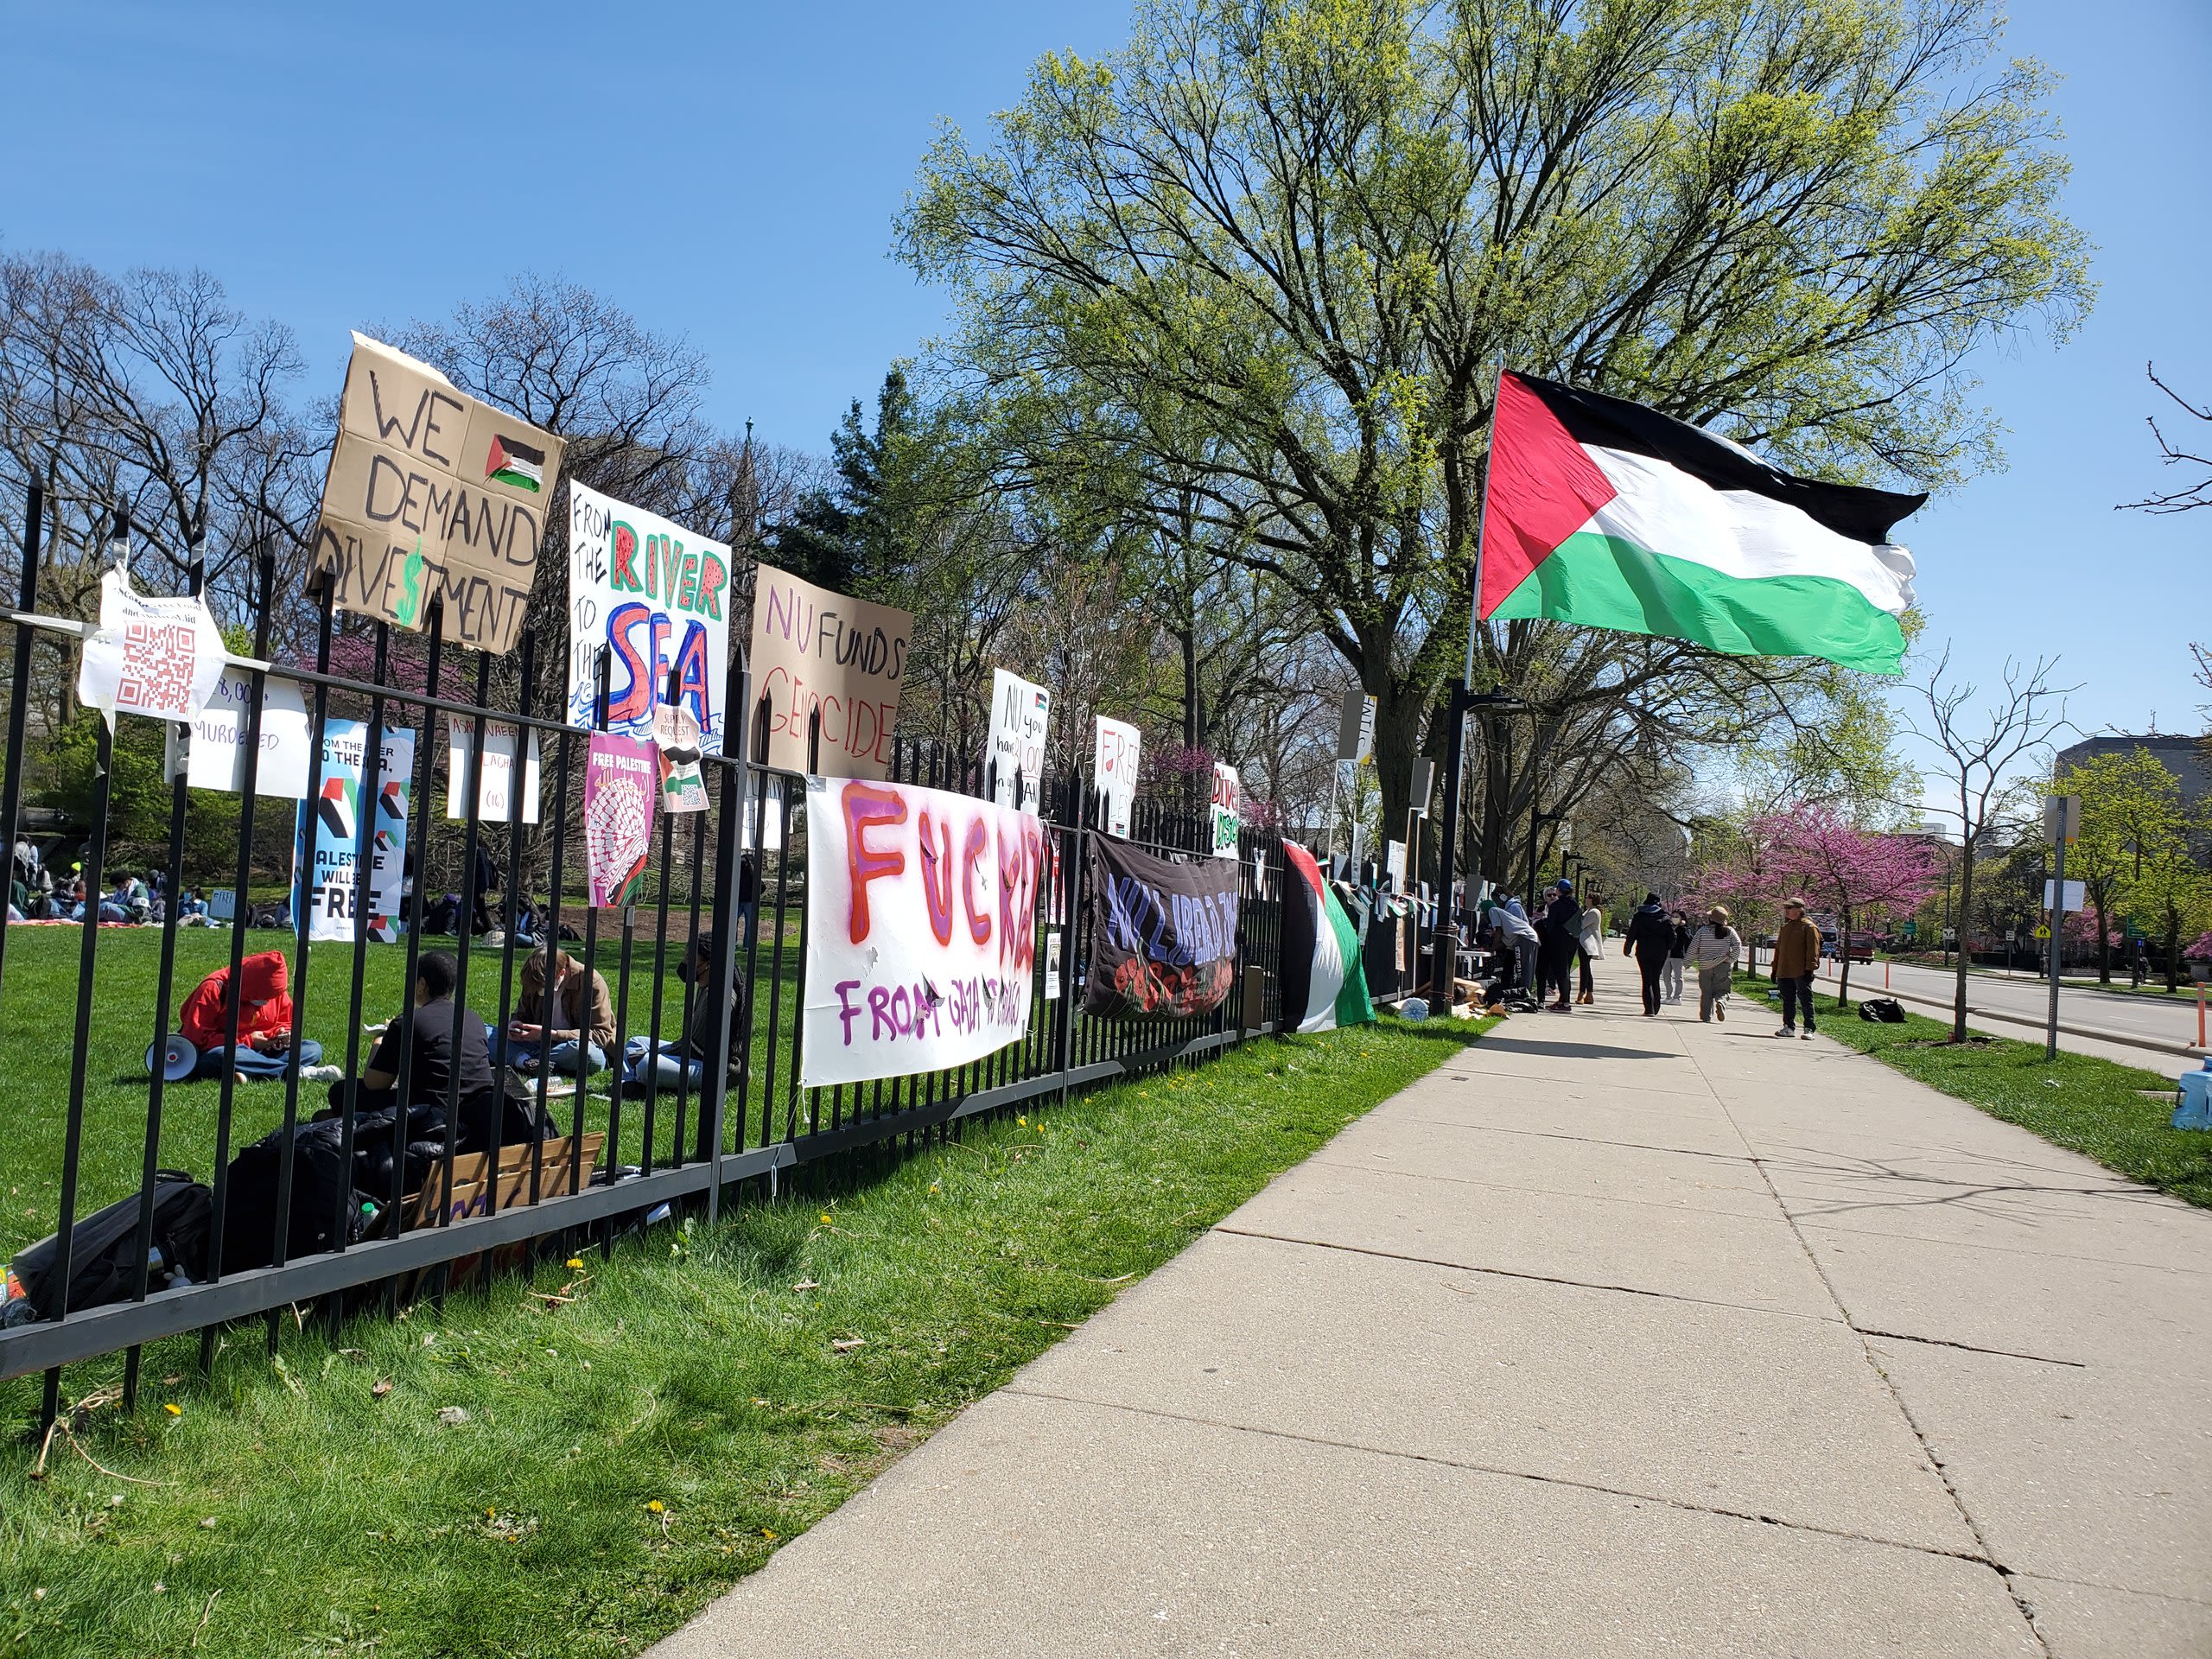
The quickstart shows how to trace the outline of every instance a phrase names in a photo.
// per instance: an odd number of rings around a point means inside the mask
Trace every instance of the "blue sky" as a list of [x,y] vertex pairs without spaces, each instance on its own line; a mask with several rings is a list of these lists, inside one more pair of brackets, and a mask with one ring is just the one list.
[[[203,264],[251,311],[292,324],[323,383],[337,385],[348,327],[368,320],[437,315],[526,269],[580,280],[709,355],[717,419],[819,449],[846,403],[943,323],[943,301],[887,257],[890,225],[941,117],[979,134],[1044,49],[1109,50],[1127,30],[1123,0],[1030,3],[482,7],[112,3],[97,8],[0,0],[8,58],[0,235],[14,249],[57,247],[102,265]],[[1933,505],[1909,526],[1931,630],[1973,677],[1993,680],[2008,653],[2058,652],[2084,728],[2195,728],[2186,642],[2212,636],[2212,512],[2164,520],[2112,510],[2161,482],[2144,416],[2158,406],[2144,360],[2212,398],[2212,337],[2206,329],[2212,159],[2199,129],[2212,67],[2212,8],[2200,0],[2117,0],[2088,10],[2058,0],[2018,0],[2006,47],[2065,73],[2057,102],[2075,164],[2069,207],[2097,245],[2098,309],[2063,351],[2031,334],[1984,355],[1985,398],[2008,425],[2012,467]]]

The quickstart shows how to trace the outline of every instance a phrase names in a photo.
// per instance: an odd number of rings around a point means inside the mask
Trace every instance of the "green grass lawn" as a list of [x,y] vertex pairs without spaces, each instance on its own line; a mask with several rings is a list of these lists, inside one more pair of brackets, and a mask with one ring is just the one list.
[[[1122,1084],[1043,1112],[969,1124],[963,1139],[900,1160],[884,1151],[809,1171],[777,1201],[735,1205],[715,1230],[662,1227],[575,1269],[556,1264],[413,1308],[403,1320],[356,1319],[334,1340],[286,1325],[280,1367],[263,1357],[258,1322],[232,1331],[210,1377],[198,1375],[190,1337],[150,1346],[140,1414],[100,1407],[31,1479],[31,1448],[0,1452],[0,1656],[57,1659],[159,1655],[628,1655],[672,1629],[967,1402],[982,1395],[1359,1114],[1472,1041],[1479,1026],[1387,1022],[1371,1028],[1248,1044],[1217,1062]],[[119,1375],[120,1358],[71,1368],[67,1394],[79,1399]],[[35,1377],[0,1385],[0,1414],[19,1424],[35,1408]]]
[[[56,1227],[73,1039],[81,931],[76,926],[10,927],[0,1000],[0,1262]],[[154,1038],[160,930],[102,928],[98,939],[95,1012],[84,1063],[86,1104],[78,1210],[79,1217],[138,1190],[149,1096],[143,1054]],[[165,1088],[159,1162],[212,1181],[220,1084],[201,1080]],[[345,1065],[351,1008],[353,945],[329,941],[313,945],[301,1030],[325,1045],[325,1063]],[[229,963],[228,929],[179,930],[169,1027],[176,1028],[175,1010],[204,975]],[[232,1153],[283,1123],[284,1090],[280,1081],[238,1084],[233,1103]],[[372,944],[366,954],[362,1019],[385,1021],[399,1010],[405,959],[403,948]],[[628,1033],[643,1034],[650,1023],[653,950],[650,912],[641,907],[632,950]],[[496,1022],[501,950],[479,943],[472,949],[471,1005]],[[685,988],[672,971],[683,946],[671,940],[660,1031],[679,1035]],[[642,1152],[643,1102],[623,1103],[622,1161],[637,1163]],[[673,1148],[675,1093],[666,1091],[656,1104],[655,1141],[663,1162]],[[620,935],[596,940],[595,964],[619,991]],[[289,931],[250,931],[247,951],[295,948]],[[303,1119],[327,1106],[328,1084],[302,1083],[299,1109]],[[796,917],[786,924],[785,992],[796,982]],[[606,1127],[608,1101],[586,1100],[586,1129]],[[760,1143],[759,1086],[747,1106],[751,1144]],[[575,1103],[555,1100],[550,1107],[565,1127]],[[758,998],[756,1029],[766,1029],[767,998]],[[424,949],[454,949],[454,938],[430,938]],[[375,1039],[364,1033],[359,1057],[365,1065]],[[517,996],[524,950],[516,951]]]
[[[2212,1207],[2212,1135],[2171,1128],[2175,1093],[2172,1080],[2149,1071],[2062,1050],[2056,1061],[2045,1061],[2043,1044],[1999,1037],[1955,1047],[1947,1042],[1951,1025],[1910,1011],[1903,1025],[1872,1023],[1859,1019],[1856,1007],[1839,1011],[1832,996],[1815,992],[1821,1032],[1929,1086],[2096,1160],[2117,1173],[2199,1205]],[[1738,989],[1764,1006],[1771,982],[1739,975]]]

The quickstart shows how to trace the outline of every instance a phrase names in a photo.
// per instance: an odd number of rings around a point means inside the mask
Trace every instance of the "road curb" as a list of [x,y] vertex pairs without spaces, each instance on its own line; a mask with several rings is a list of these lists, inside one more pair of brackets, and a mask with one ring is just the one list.
[[[2209,1051],[2189,1043],[2157,1039],[2141,1034],[2075,1025],[2061,1021],[2056,1029],[2063,1034],[2188,1058],[2200,1057]],[[1969,1001],[1968,1018],[2019,1026],[2041,1033],[2049,1029],[2044,1020],[1976,1007]],[[1886,988],[1879,994],[1950,1014],[1955,1004],[1910,992]]]

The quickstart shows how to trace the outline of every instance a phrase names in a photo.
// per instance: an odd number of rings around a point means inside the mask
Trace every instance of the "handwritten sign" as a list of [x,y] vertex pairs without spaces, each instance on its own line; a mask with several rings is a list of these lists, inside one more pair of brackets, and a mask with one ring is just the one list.
[[658,753],[661,810],[671,813],[690,813],[706,810],[709,798],[701,766],[702,738],[699,725],[690,709],[682,703],[663,703],[656,707],[652,734]]
[[897,712],[911,641],[912,617],[906,612],[836,594],[764,564],[758,566],[753,609],[752,664],[760,696],[766,702],[767,765],[794,771],[810,771],[809,727],[812,712],[820,709],[819,765],[856,778],[881,779],[887,775]]
[[[312,939],[353,940],[359,925],[370,940],[391,944],[401,935],[407,835],[416,736],[411,729],[385,730],[382,735],[376,788],[371,799],[362,799],[368,727],[363,721],[327,721],[323,738],[322,781],[317,799],[302,803],[295,847],[294,902],[307,905]],[[370,815],[369,866],[365,882],[360,867],[360,814]]]
[[[1040,802],[1050,709],[1048,690],[1003,669],[994,669],[991,723],[984,757],[993,781],[993,798],[1001,805],[1014,805],[1025,811],[1036,812]],[[1014,798],[1017,778],[1020,781],[1020,799]]]
[[1037,817],[966,796],[874,780],[817,777],[806,785],[809,866],[802,1084],[816,1086],[929,1071],[978,1059],[1021,1039],[1029,1029],[1036,971],[1037,908],[1046,832]]
[[1128,836],[1140,759],[1141,734],[1135,727],[1102,715],[1095,717],[1094,785],[1100,797],[1100,823],[1107,834],[1123,838]]
[[[247,752],[243,735],[252,696],[251,676],[244,669],[226,668],[208,703],[193,717],[185,759],[187,783],[192,788],[243,793]],[[295,683],[268,677],[264,687],[255,791],[258,797],[304,800],[308,794],[310,753],[310,722],[302,694]]]
[[222,638],[202,598],[143,596],[134,589],[126,569],[118,565],[102,575],[99,626],[83,644],[78,683],[79,701],[112,717],[120,710],[172,721],[190,721],[213,696],[226,661]]
[[1240,866],[1210,859],[1179,863],[1118,846],[1102,837],[1089,837],[1091,957],[1084,981],[1084,1011],[1096,1017],[1129,1016],[1164,1019],[1211,1012],[1224,1003],[1235,981]]
[[675,701],[687,708],[698,724],[700,753],[721,753],[727,721],[722,702],[730,652],[731,554],[728,546],[703,538],[674,522],[570,482],[569,656],[568,720],[575,726],[591,728],[601,656],[609,663],[609,702],[603,729],[635,739],[653,737],[655,709],[675,677]]
[[644,875],[650,850],[658,778],[658,758],[652,742],[595,732],[590,739],[584,782],[582,812],[591,902],[597,907],[630,903]]
[[[518,736],[516,726],[495,721],[489,722],[484,735],[484,774],[478,793],[476,809],[480,823],[490,825],[507,824],[514,810],[513,796]],[[450,821],[467,817],[474,738],[473,720],[449,715],[449,749],[446,816]],[[533,824],[539,819],[540,759],[537,732],[533,728],[528,735],[519,822]]]
[[1214,766],[1211,805],[1214,856],[1233,860],[1238,856],[1241,821],[1241,779],[1237,768],[1217,761]]
[[526,610],[548,505],[557,484],[564,442],[458,390],[437,370],[356,332],[340,406],[340,430],[327,477],[313,555],[316,570],[331,580],[336,605],[417,631],[428,626],[431,600],[442,599],[446,638],[499,654],[512,649]]

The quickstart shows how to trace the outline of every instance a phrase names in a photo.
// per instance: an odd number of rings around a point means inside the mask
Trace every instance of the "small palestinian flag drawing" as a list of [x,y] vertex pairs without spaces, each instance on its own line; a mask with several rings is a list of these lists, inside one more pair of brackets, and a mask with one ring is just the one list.
[[408,785],[403,781],[386,781],[380,790],[379,804],[385,815],[396,820],[404,826],[407,817],[407,802]]
[[1322,876],[1312,852],[1286,840],[1284,849],[1288,867],[1288,887],[1281,913],[1281,1027],[1311,1033],[1372,1021],[1375,1012],[1365,983],[1357,933],[1344,908]]
[[400,845],[399,838],[391,830],[379,830],[376,835],[374,845],[376,851],[388,853],[399,850]]
[[516,439],[494,435],[486,457],[486,480],[537,493],[543,488],[545,457],[543,449],[532,448]]
[[1912,556],[1889,538],[1895,524],[1921,506],[1927,497],[1827,482],[1783,473],[1731,441],[1634,403],[1509,371],[1500,379],[1488,474],[1478,615],[1486,619],[1545,618],[1599,628],[1686,639],[1731,655],[1815,656],[1853,670],[1898,673],[1904,644],[1898,619],[1914,602]]
[[326,778],[317,805],[318,815],[327,835],[339,843],[351,842],[354,835],[354,782],[352,779]]

